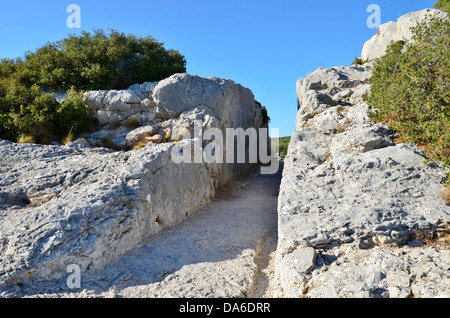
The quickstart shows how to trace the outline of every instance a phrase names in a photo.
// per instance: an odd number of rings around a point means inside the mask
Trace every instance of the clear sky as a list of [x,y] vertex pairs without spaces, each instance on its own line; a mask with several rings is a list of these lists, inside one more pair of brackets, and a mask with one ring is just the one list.
[[[432,7],[436,0],[237,0],[216,1],[212,0],[131,0],[127,1],[75,0],[42,0],[36,1],[2,0],[0,8],[0,58],[12,58],[20,56],[27,50],[33,50],[49,41],[61,40],[69,34],[78,34],[81,30],[90,31],[101,28],[106,29],[110,28],[140,36],[150,35],[164,43],[167,49],[177,49],[186,57],[188,73],[204,76],[214,76],[230,79],[252,90],[257,100],[267,107],[271,118],[270,127],[280,128],[280,136],[290,136],[295,128],[296,106],[295,81],[320,67],[350,65],[355,58],[360,56],[363,44],[377,32],[368,27],[366,21],[372,13],[366,11],[369,4],[378,4],[381,10],[381,23],[396,21],[402,14]],[[81,9],[81,29],[69,29],[66,22],[70,14],[65,11],[70,4],[77,4]]]

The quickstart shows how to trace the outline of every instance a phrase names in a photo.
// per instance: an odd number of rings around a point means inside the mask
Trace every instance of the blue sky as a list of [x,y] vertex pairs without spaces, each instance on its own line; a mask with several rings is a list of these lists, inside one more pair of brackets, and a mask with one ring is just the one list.
[[[298,77],[303,77],[320,67],[328,67],[340,65],[350,65],[354,58],[360,56],[363,44],[376,33],[375,29],[368,28],[366,22],[371,13],[365,11],[371,3],[381,6],[381,23],[396,21],[398,17],[409,12],[432,7],[436,0],[249,0],[230,0],[224,1],[202,0],[132,0],[128,1],[72,0],[9,1],[3,0],[0,13],[0,58],[12,58],[20,56],[27,50],[33,50],[49,41],[61,40],[69,34],[78,34],[81,30],[90,31],[101,28],[106,29],[110,28],[141,36],[151,35],[158,40],[165,43],[165,47],[179,50],[187,58],[187,72],[202,76],[214,76],[230,79],[252,90],[256,99],[268,108],[271,127],[280,129],[280,136],[290,136],[295,128],[296,107],[295,84]],[[67,6],[72,3],[81,6],[81,29],[69,29],[65,23],[69,15],[66,11]]]

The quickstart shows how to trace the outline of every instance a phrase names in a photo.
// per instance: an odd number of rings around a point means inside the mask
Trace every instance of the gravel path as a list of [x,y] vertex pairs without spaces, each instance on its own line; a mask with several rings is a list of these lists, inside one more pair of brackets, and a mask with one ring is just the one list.
[[243,180],[236,182],[230,190],[220,191],[215,200],[182,223],[158,234],[147,240],[104,268],[87,277],[81,276],[81,289],[69,292],[64,280],[59,282],[60,286],[46,286],[45,291],[41,287],[27,293],[30,297],[212,297],[272,297],[273,265],[277,240],[277,201],[282,169],[275,175],[266,175],[254,174]]

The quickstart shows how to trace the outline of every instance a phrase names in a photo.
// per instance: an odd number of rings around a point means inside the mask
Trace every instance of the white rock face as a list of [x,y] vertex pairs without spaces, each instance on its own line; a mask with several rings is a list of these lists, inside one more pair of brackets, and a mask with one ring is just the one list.
[[[285,162],[278,203],[278,245],[275,268],[276,284],[275,297],[450,297],[450,250],[442,247],[450,218],[450,207],[439,197],[447,171],[436,164],[425,164],[421,151],[411,144],[393,144],[395,134],[382,124],[372,122],[367,113],[371,109],[363,100],[364,94],[370,91],[370,62],[361,66],[321,68],[298,80],[297,85],[298,106],[297,128],[292,136]],[[427,238],[433,238],[439,245],[424,248]]]
[[152,91],[158,82],[150,82],[152,83],[137,84],[132,86],[126,90],[115,90],[107,91],[103,90],[97,91],[89,91],[84,94],[85,101],[93,114],[99,121],[99,125],[104,126],[115,124],[125,123],[129,120],[133,119],[138,121],[142,125],[146,125],[153,121],[156,117],[154,109],[154,103],[152,99]]
[[417,12],[412,12],[400,17],[397,22],[391,21],[380,26],[379,32],[364,44],[361,55],[362,60],[372,60],[380,57],[384,55],[389,42],[402,40],[409,41],[412,37],[411,28],[417,25],[417,23],[423,21],[428,16],[436,16],[444,17],[447,12],[435,9],[425,9]]
[[210,200],[214,194],[214,182],[211,176],[214,172],[201,164],[183,164],[177,165],[170,160],[170,151],[173,145],[169,143],[149,146],[132,152],[116,152],[87,148],[79,150],[67,149],[58,146],[20,145],[2,141],[0,145],[2,166],[11,170],[2,174],[0,189],[1,219],[0,227],[2,247],[1,256],[1,283],[18,283],[32,273],[31,279],[48,279],[61,273],[68,264],[78,264],[83,271],[99,268],[133,246],[142,239],[180,221]]
[[[223,123],[229,122],[237,123],[237,127],[248,127],[247,117],[254,114],[254,97],[251,91],[232,81],[213,77],[206,78],[184,73],[180,73],[158,82],[145,83],[133,85],[126,90],[96,91],[85,92],[85,101],[95,117],[97,117],[101,126],[110,126],[116,124],[124,124],[131,119],[138,121],[140,125],[148,125],[179,117],[182,112],[201,106],[207,108]],[[253,107],[239,107],[237,103],[249,104]]]
[[[89,138],[77,140],[65,146],[21,144],[0,140],[0,290],[8,289],[38,281],[45,281],[66,274],[66,266],[76,264],[86,273],[94,271],[127,251],[145,238],[177,223],[207,204],[214,196],[216,188],[249,171],[253,165],[226,163],[175,163],[172,159],[172,150],[175,145],[170,139],[171,129],[182,127],[190,130],[196,122],[202,127],[258,128],[263,126],[261,110],[255,102],[252,92],[233,81],[214,78],[203,78],[187,74],[177,74],[162,82],[134,85],[124,91],[104,91],[88,92],[86,96],[88,103],[103,123],[107,125],[117,121],[124,121],[135,115],[148,125],[132,131],[124,126],[116,129],[105,127],[95,138],[114,137],[130,145],[147,133],[152,134],[162,128],[168,133],[168,141],[159,144],[151,143],[137,150],[115,152],[89,145]],[[144,120],[152,117],[158,120]]]

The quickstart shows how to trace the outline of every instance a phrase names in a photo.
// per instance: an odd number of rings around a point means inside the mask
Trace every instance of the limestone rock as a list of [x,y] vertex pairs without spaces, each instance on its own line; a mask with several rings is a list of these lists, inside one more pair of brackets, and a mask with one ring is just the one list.
[[[276,280],[275,297],[449,297],[448,249],[428,247],[421,237],[428,235],[437,238],[447,233],[450,219],[450,208],[439,196],[447,170],[434,163],[425,165],[422,153],[414,144],[393,144],[395,134],[382,124],[372,122],[367,113],[371,110],[361,97],[370,90],[370,62],[360,66],[321,68],[297,80],[298,111],[296,131],[292,135],[284,167],[278,202],[279,230],[278,245],[275,268]],[[306,248],[315,250],[316,260],[313,267],[310,258],[306,267],[298,265],[304,263],[304,257],[301,252]],[[427,258],[429,264],[423,267],[418,254]]]
[[152,90],[156,84],[154,81],[150,83],[146,83],[133,85],[127,90],[113,90],[107,91],[103,90],[97,91],[89,91],[84,94],[85,101],[92,114],[98,119],[101,126],[107,126],[113,124],[125,124],[128,120],[133,119],[137,120],[143,125],[148,124],[156,118],[154,110],[154,105],[151,100],[151,94]]
[[[179,167],[170,160],[171,144],[164,144],[126,153],[85,148],[81,150],[65,149],[57,146],[19,145],[1,141],[2,165],[10,167],[11,171],[4,174],[0,186],[0,193],[18,193],[14,196],[2,197],[1,234],[2,246],[0,276],[2,285],[35,279],[45,279],[63,273],[66,266],[73,263],[79,265],[84,271],[98,268],[136,244],[143,238],[178,222],[209,201],[214,193],[214,183],[207,168],[200,164],[186,164]],[[48,196],[39,204],[31,205],[33,195],[39,192]],[[28,279],[28,272],[33,272],[32,278]],[[185,176],[192,173],[188,180]]]
[[[105,126],[99,131],[66,146],[21,144],[0,140],[0,289],[12,291],[19,286],[41,282],[64,275],[69,264],[77,264],[85,274],[93,272],[121,255],[149,236],[178,223],[208,203],[215,196],[215,190],[248,171],[254,166],[250,164],[212,163],[175,163],[172,159],[172,150],[176,144],[170,141],[173,129],[180,127],[188,129],[197,122],[203,127],[216,127],[223,130],[227,127],[258,128],[263,126],[262,115],[251,91],[229,80],[199,77],[181,73],[161,82],[133,85],[128,90],[87,92],[85,96],[90,108]],[[94,143],[99,141],[125,147],[159,131],[163,131],[166,143],[152,143],[133,151],[113,151]],[[143,124],[148,120],[148,124],[135,130],[125,126],[113,127],[114,122],[123,122],[136,115]],[[156,118],[155,107],[165,108],[171,119]],[[142,113],[153,113],[146,118]]]
[[364,250],[341,246],[318,255],[318,260],[316,264],[316,269],[312,274],[306,285],[307,292],[305,296],[317,298],[408,298],[412,296],[420,298],[448,297],[450,291],[448,283],[450,276],[446,267],[449,263],[450,250],[438,250],[434,248],[417,249],[411,248],[405,248],[398,250],[385,250],[376,248],[372,250]]
[[419,22],[423,21],[428,16],[438,16],[442,17],[446,15],[444,11],[433,9],[425,9],[417,12],[412,12],[400,17],[397,22],[391,21],[381,25],[378,33],[365,43],[362,50],[361,57],[364,60],[372,60],[380,57],[385,54],[388,44],[392,41],[396,41],[403,40],[407,41],[411,40],[412,36],[411,28],[415,26]]
[[114,129],[109,129],[105,128],[95,132],[87,136],[86,140],[91,146],[96,147],[105,147],[111,149],[126,149],[128,145],[126,137],[129,133],[131,129],[127,127],[123,126],[119,126],[118,128]]
[[143,126],[135,129],[130,132],[126,135],[126,140],[129,145],[132,146],[136,145],[137,143],[141,141],[146,137],[151,136],[157,132],[158,128],[157,126],[147,125],[148,126]]
[[316,259],[316,252],[314,248],[310,247],[305,247],[301,248],[297,248],[294,252],[291,253],[293,260],[296,264],[296,268],[299,272],[307,274],[308,273],[314,268]]

